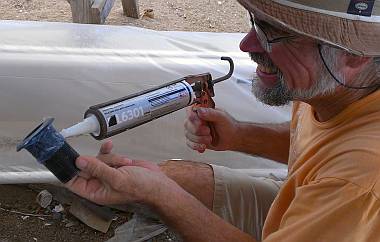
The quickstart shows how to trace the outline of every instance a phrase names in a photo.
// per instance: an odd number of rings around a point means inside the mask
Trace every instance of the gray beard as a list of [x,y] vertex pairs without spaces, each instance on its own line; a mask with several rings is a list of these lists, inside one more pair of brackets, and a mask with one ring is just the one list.
[[260,81],[258,76],[254,74],[254,77],[252,81],[252,92],[258,100],[268,105],[275,106],[280,106],[288,104],[289,102],[293,100],[293,96],[291,92],[287,87],[284,82],[282,77],[279,77],[279,80],[274,87],[270,88],[265,88],[261,87],[259,83]]
[[[323,67],[319,71],[320,75],[318,79],[313,86],[306,90],[291,90],[287,87],[286,82],[281,71],[278,69],[269,58],[258,54],[250,54],[251,58],[256,62],[269,66],[277,68],[277,71],[278,80],[275,86],[270,88],[264,88],[258,83],[260,82],[259,77],[255,74],[252,81],[252,92],[258,100],[266,104],[273,106],[282,106],[287,104],[292,101],[297,100],[306,101],[304,100],[309,100],[315,97],[328,95],[333,93],[336,88],[340,85],[335,82],[327,71]],[[335,71],[335,61],[329,59],[325,61],[329,61],[333,67],[333,71]]]

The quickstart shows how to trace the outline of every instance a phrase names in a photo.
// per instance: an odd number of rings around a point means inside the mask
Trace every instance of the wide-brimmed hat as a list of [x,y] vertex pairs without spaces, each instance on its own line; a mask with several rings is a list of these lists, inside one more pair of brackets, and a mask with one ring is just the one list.
[[300,34],[308,36],[329,44],[342,48],[355,54],[366,56],[380,56],[380,0],[238,0],[247,10],[264,16],[268,19],[283,27]]

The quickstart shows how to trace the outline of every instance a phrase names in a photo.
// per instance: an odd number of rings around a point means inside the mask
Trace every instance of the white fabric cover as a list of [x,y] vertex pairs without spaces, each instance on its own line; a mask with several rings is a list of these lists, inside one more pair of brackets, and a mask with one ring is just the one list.
[[[89,106],[120,97],[180,78],[187,75],[210,72],[215,79],[228,73],[228,63],[220,60],[221,55],[233,58],[236,67],[233,78],[218,84],[215,89],[215,100],[217,107],[227,110],[237,119],[261,122],[281,122],[289,120],[289,108],[271,108],[260,103],[251,95],[249,79],[256,67],[246,53],[241,52],[238,47],[243,34],[230,33],[161,32],[138,28],[121,26],[104,26],[63,23],[0,21],[0,183],[53,182],[57,180],[25,150],[17,153],[15,146],[45,117],[55,117],[54,126],[59,130],[80,121]],[[208,152],[199,154],[187,148],[183,132],[184,110],[182,110],[113,137],[116,152],[126,154],[133,158],[160,161],[173,158],[188,159],[214,163],[235,168],[257,167],[262,168],[277,168],[278,164],[242,154],[230,152]],[[101,143],[89,136],[68,139],[71,145],[81,154],[95,155]]]

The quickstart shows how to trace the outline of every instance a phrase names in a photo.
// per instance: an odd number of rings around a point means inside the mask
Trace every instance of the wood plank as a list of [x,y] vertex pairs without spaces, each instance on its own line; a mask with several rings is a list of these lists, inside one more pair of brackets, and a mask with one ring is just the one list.
[[92,228],[105,233],[107,232],[111,224],[112,220],[115,216],[111,209],[106,207],[100,206],[89,201],[81,198],[76,198],[73,202],[70,208],[69,212],[84,223]]
[[139,18],[139,13],[138,0],[122,0],[122,4],[124,13],[126,16],[134,18]]
[[91,12],[92,20],[94,22],[103,24],[108,16],[114,4],[115,0],[95,0],[91,7],[92,14]]
[[97,24],[103,24],[110,12],[114,4],[115,0],[67,0],[70,2],[72,13],[72,18],[74,23]]
[[72,13],[72,18],[74,23],[90,23],[90,6],[92,5],[92,1],[94,0],[70,0],[70,2]]

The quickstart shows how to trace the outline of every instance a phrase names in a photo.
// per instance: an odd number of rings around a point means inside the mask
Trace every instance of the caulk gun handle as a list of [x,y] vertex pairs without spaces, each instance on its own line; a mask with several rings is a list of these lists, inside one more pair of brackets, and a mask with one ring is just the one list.
[[[202,95],[201,98],[199,98],[197,103],[193,105],[193,109],[197,107],[214,108],[215,108],[215,103],[211,97],[210,95],[206,94],[204,95]],[[210,132],[212,139],[211,145],[215,146],[218,144],[219,140],[219,138],[214,125],[210,122],[207,122],[207,126],[208,125],[210,129]]]
[[211,135],[212,137],[212,141],[211,143],[214,147],[217,146],[217,145],[219,141],[219,137],[216,131],[215,127],[212,123],[208,122],[208,127],[209,125]]

